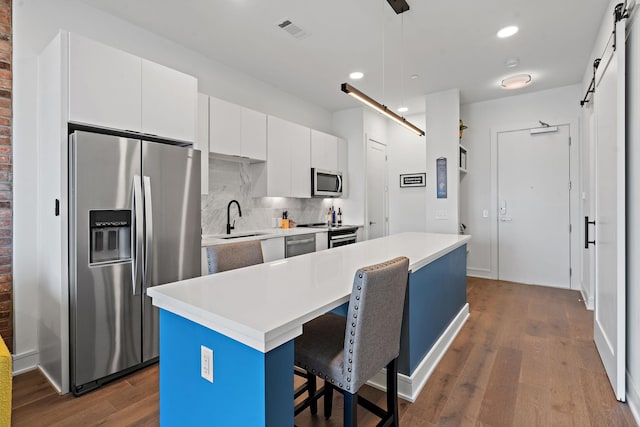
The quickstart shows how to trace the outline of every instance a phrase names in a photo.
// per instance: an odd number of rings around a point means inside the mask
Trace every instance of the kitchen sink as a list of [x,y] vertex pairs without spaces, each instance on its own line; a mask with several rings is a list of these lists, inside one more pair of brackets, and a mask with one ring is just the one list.
[[231,239],[242,238],[258,236],[265,235],[268,233],[246,233],[244,234],[238,234],[230,235],[222,237],[218,237],[221,239]]

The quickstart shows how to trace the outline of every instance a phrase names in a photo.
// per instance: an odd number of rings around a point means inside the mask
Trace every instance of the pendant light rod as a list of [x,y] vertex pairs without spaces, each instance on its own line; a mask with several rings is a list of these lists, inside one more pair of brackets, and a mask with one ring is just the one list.
[[424,136],[425,132],[424,131],[402,117],[390,110],[385,105],[381,104],[357,89],[347,83],[342,83],[341,90],[365,104],[381,113],[397,123],[417,134],[419,136]]

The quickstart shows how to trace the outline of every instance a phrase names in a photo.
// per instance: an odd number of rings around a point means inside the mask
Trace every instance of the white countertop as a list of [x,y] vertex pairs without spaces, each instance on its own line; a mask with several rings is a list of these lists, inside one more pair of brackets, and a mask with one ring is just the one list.
[[153,298],[154,305],[181,316],[263,352],[267,352],[301,334],[304,323],[348,301],[355,272],[359,268],[401,256],[407,256],[410,261],[410,272],[422,267],[468,242],[471,236],[467,235],[423,233],[403,233],[304,255],[149,288],[146,293]]
[[[319,233],[328,231],[329,227],[322,227],[318,228],[314,227],[295,227],[290,229],[274,228],[257,230],[241,231],[236,232],[229,235],[225,234],[207,235],[202,235],[201,246],[204,247],[228,243],[256,240],[263,240],[282,237],[298,235]],[[258,234],[254,236],[240,237],[228,239],[226,236],[243,235],[246,234]],[[360,224],[358,228],[362,227]]]

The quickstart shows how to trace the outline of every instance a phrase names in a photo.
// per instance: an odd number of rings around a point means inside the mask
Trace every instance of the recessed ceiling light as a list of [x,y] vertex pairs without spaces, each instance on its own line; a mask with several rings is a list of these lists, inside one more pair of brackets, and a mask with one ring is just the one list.
[[399,107],[397,110],[398,112],[403,113],[407,112],[409,110],[408,107]]
[[516,26],[507,26],[498,31],[497,36],[500,38],[505,38],[510,37],[517,33],[518,31],[518,27]]
[[506,68],[513,68],[517,67],[520,63],[520,62],[519,58],[510,58],[506,60],[504,64]]
[[509,90],[522,88],[530,84],[532,80],[532,76],[529,74],[520,74],[512,76],[506,78],[501,81],[501,88]]
[[419,75],[418,74],[414,74],[409,77],[414,80],[419,78]]
[[353,72],[349,74],[350,79],[357,80],[362,79],[364,75],[363,73],[358,71],[359,72]]

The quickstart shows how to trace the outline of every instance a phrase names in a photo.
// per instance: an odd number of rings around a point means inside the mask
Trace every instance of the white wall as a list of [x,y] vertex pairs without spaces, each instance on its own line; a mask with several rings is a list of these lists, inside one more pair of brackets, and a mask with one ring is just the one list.
[[[426,172],[426,140],[424,136],[420,137],[391,121],[388,121],[387,139],[389,201],[389,234],[412,231],[422,232],[426,231],[426,187],[417,187],[399,188],[399,175],[409,173],[421,173]],[[422,129],[425,127],[425,114],[407,116],[406,119]],[[426,176],[428,185],[433,185],[433,177]]]
[[640,115],[640,34],[639,11],[635,10],[634,16],[629,25],[631,29],[627,42],[627,123],[627,157],[628,161],[627,176],[627,302],[627,400],[634,413],[637,423],[640,424],[640,267],[638,263],[640,256],[640,123],[638,119]]
[[[458,233],[459,227],[459,139],[458,135],[460,114],[460,94],[458,88],[427,95],[425,104],[426,126],[426,142],[427,146],[426,159],[427,184],[426,189],[426,214],[425,223],[426,231],[440,233]],[[447,158],[447,198],[437,199],[436,184],[436,159],[442,157]],[[444,219],[442,214],[447,214]]]
[[[460,116],[468,127],[464,132],[463,143],[468,150],[467,157],[468,174],[461,182],[461,196],[464,208],[461,212],[461,222],[467,225],[467,233],[473,236],[469,244],[468,271],[470,275],[492,278],[497,278],[497,213],[495,197],[492,193],[494,185],[495,163],[492,152],[492,139],[499,130],[532,128],[539,126],[538,120],[551,124],[569,124],[573,142],[571,151],[572,165],[577,165],[571,172],[572,180],[578,184],[579,147],[578,114],[581,85],[575,85],[488,101],[462,105]],[[579,249],[579,233],[573,233],[572,251]],[[581,226],[577,211],[572,214],[574,229]],[[576,207],[578,193],[576,185],[572,193]],[[483,218],[482,213],[485,209],[489,211],[489,218]]]
[[14,41],[14,127],[13,131],[14,151],[14,236],[15,350],[16,360],[13,365],[17,370],[30,367],[37,363],[37,336],[37,278],[35,262],[36,242],[36,164],[36,59],[38,54],[60,29],[76,32],[104,43],[195,76],[199,79],[199,91],[330,133],[332,115],[325,110],[176,44],[74,0],[22,0],[14,3],[13,15]]

